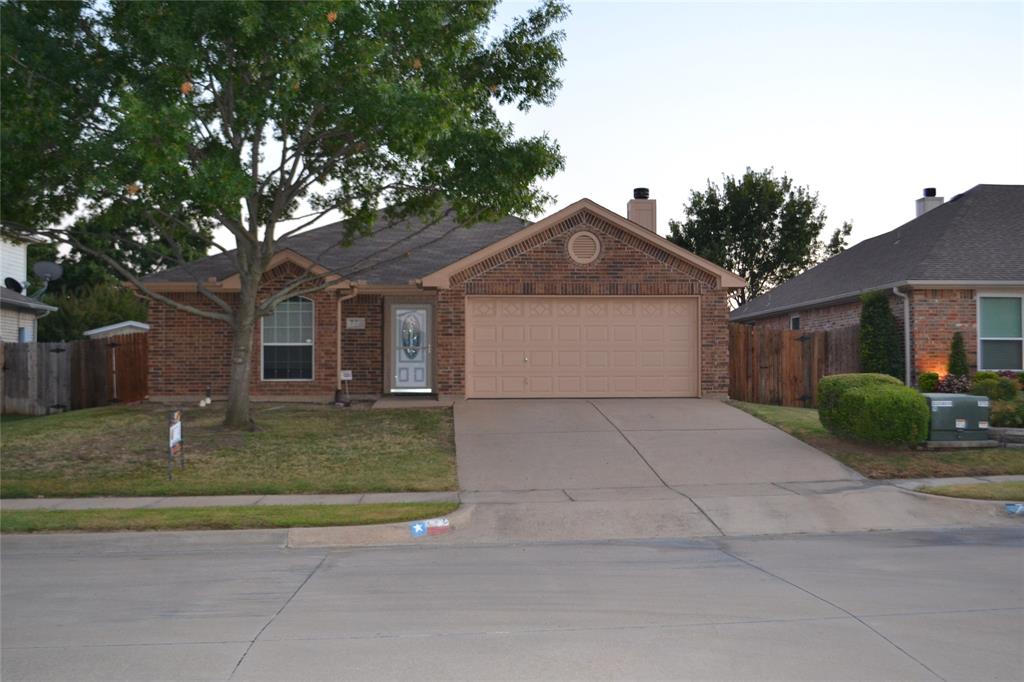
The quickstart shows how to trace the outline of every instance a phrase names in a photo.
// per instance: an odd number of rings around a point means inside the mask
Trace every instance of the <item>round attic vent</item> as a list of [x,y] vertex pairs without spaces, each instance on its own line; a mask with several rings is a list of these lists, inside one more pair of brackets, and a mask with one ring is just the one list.
[[568,243],[568,251],[570,256],[576,263],[583,264],[589,264],[596,260],[600,252],[600,242],[597,236],[591,232],[587,231],[581,231],[574,234],[570,239]]

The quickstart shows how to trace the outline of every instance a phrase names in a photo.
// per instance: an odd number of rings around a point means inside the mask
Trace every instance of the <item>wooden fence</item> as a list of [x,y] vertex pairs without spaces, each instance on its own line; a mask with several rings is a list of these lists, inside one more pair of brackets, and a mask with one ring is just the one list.
[[134,334],[109,338],[57,343],[32,343],[0,344],[0,357],[3,369],[0,412],[13,414],[43,415],[55,412],[144,400],[148,392],[147,377],[148,347],[146,334]]
[[835,330],[811,332],[769,329],[734,323],[730,327],[730,397],[741,401],[801,407],[816,406],[818,380],[825,375],[859,371],[859,327],[855,326]]

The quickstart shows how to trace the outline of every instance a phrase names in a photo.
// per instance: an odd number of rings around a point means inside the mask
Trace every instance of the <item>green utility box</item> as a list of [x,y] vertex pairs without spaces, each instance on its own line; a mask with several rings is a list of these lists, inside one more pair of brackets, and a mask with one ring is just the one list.
[[930,417],[929,442],[948,441],[986,441],[990,438],[988,434],[989,420],[989,397],[960,394],[926,393],[924,395],[929,404]]

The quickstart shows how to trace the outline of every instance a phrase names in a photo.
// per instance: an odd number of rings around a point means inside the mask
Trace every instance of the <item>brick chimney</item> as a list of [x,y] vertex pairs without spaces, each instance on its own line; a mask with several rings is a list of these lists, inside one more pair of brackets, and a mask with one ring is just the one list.
[[916,216],[919,217],[925,213],[943,204],[945,199],[936,195],[936,188],[924,188],[922,198],[916,199]]
[[657,224],[656,219],[656,201],[649,198],[649,188],[635,188],[633,191],[633,199],[628,202],[627,209],[627,218],[632,221],[656,233]]

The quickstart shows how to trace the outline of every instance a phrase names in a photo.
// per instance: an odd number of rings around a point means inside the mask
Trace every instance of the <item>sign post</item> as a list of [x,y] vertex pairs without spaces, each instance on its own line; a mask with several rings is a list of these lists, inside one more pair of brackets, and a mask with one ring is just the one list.
[[182,432],[182,416],[181,411],[176,411],[171,414],[169,422],[169,434],[168,467],[168,480],[172,480],[173,464],[175,454],[180,453],[180,466],[184,470],[185,460]]

